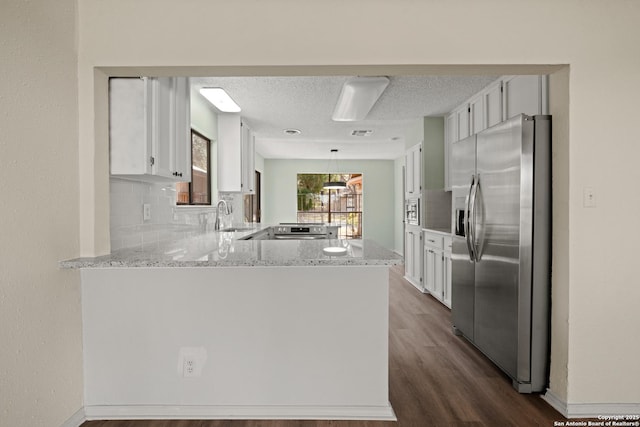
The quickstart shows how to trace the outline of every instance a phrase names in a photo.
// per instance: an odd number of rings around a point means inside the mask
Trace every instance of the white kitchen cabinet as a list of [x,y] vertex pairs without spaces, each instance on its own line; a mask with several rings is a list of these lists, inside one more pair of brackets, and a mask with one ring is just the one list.
[[405,231],[405,279],[421,291],[424,291],[422,280],[422,238],[419,226],[413,226],[407,225]]
[[451,236],[443,233],[423,230],[423,239],[424,243],[423,256],[423,275],[425,287],[425,291],[430,293],[434,297],[450,308],[451,304]]
[[217,169],[218,175],[218,190],[222,192],[242,192],[249,193],[254,191],[254,141],[253,134],[248,126],[242,122],[239,114],[218,114],[218,165]]
[[249,126],[242,122],[242,172],[243,176],[242,181],[242,192],[253,194],[255,190],[255,136]]
[[110,171],[112,175],[146,181],[164,181],[185,182],[190,181],[191,167],[189,91],[188,79],[167,77],[163,78],[145,78],[111,78],[109,84],[109,128],[110,150]]
[[489,127],[493,126],[503,121],[503,101],[502,80],[498,80],[483,90],[482,93],[484,101],[484,109],[486,126]]
[[441,251],[425,245],[424,248],[423,275],[425,292],[426,291],[433,295],[440,295],[442,292],[442,279],[441,268],[437,267],[442,264],[439,259],[442,257]]
[[451,308],[451,304],[452,284],[452,238],[451,236],[445,236],[443,240],[444,251],[443,254],[443,264],[442,268],[443,274],[443,302],[447,307]]
[[485,105],[484,94],[480,93],[469,101],[469,120],[470,134],[474,134],[478,133],[487,128],[485,113]]
[[422,186],[422,153],[421,144],[417,144],[406,151],[405,158],[405,199],[420,197]]
[[174,106],[174,118],[173,123],[175,123],[174,132],[174,147],[172,151],[174,157],[173,164],[173,168],[176,173],[177,180],[181,182],[191,182],[192,162],[191,130],[190,91],[190,84],[188,78],[173,78],[173,91],[174,97],[172,105]]
[[444,191],[451,191],[451,181],[450,173],[451,169],[450,164],[450,152],[452,143],[470,136],[470,112],[471,108],[469,103],[465,103],[445,117],[444,132]]
[[469,117],[470,107],[467,102],[454,111],[456,118],[457,136],[457,140],[461,140],[471,135],[469,123],[470,123]]
[[539,114],[548,114],[547,99],[547,76],[535,75],[522,75],[518,76],[507,76],[502,78],[503,90],[503,116],[504,120],[508,119],[518,114],[536,115]]
[[450,173],[451,167],[450,149],[451,143],[480,132],[518,114],[534,115],[539,114],[548,114],[548,77],[544,75],[523,75],[519,76],[504,76],[488,86],[445,116],[445,140],[444,191],[451,191]]

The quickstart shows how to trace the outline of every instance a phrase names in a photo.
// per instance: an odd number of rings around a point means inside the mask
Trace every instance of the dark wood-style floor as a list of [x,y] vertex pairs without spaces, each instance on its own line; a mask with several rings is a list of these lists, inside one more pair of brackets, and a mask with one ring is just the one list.
[[464,339],[453,335],[450,323],[450,311],[430,296],[422,294],[402,278],[403,265],[391,269],[390,280],[390,401],[398,418],[397,422],[352,421],[210,420],[98,421],[85,422],[81,427],[411,427],[440,426],[553,426],[555,421],[567,421],[564,417],[542,400],[539,395],[525,395],[517,393],[511,386],[511,381],[485,357]]

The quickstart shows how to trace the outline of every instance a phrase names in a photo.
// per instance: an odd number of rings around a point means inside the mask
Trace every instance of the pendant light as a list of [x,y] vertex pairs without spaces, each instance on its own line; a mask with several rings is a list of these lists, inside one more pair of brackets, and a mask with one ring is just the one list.
[[331,149],[331,156],[329,160],[328,168],[327,172],[328,176],[328,181],[323,183],[323,188],[331,190],[332,189],[338,190],[346,188],[346,182],[340,180],[334,181],[331,180],[331,161],[334,160],[335,164],[335,170],[338,171],[338,166],[337,155],[338,149]]

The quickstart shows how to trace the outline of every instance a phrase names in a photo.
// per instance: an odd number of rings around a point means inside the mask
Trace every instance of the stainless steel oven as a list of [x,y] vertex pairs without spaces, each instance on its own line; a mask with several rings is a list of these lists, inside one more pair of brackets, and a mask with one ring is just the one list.
[[306,240],[329,239],[337,239],[339,226],[320,223],[281,223],[281,224],[269,227],[255,233],[243,237],[238,240]]
[[405,220],[407,224],[414,225],[420,225],[420,198],[415,198],[413,199],[407,199],[405,202]]

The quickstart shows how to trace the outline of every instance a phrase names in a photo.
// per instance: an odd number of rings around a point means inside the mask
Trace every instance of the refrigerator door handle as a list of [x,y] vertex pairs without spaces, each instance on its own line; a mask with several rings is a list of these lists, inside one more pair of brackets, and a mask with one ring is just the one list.
[[471,214],[474,220],[473,223],[473,240],[472,244],[474,249],[475,262],[481,261],[484,239],[484,234],[485,230],[484,225],[484,212],[482,200],[482,190],[480,186],[480,176],[479,173],[476,177],[475,187],[472,198],[471,210]]
[[477,251],[477,243],[476,213],[477,196],[480,176],[476,175],[470,191],[469,202],[470,228],[469,226],[470,241],[470,245],[472,249],[473,261],[479,261],[479,255]]
[[472,220],[471,218],[472,214],[471,210],[472,204],[472,196],[475,184],[475,175],[472,175],[470,184],[469,188],[469,192],[466,198],[465,215],[465,239],[469,253],[469,257],[471,262],[475,261],[476,257],[473,243],[474,239],[473,233],[471,225]]

